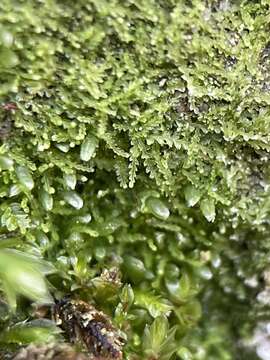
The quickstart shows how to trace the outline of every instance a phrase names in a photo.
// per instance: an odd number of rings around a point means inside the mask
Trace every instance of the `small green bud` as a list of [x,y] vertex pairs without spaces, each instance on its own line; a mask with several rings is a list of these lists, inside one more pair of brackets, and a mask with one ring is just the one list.
[[211,199],[204,199],[200,204],[200,208],[204,216],[209,222],[213,222],[215,219],[216,214],[215,209],[215,204],[213,200]]
[[193,186],[192,187],[191,185],[186,187],[184,193],[186,202],[189,207],[193,207],[200,199],[201,195],[200,191]]
[[126,312],[129,308],[130,308],[133,303],[134,299],[134,293],[132,288],[130,284],[126,284],[123,288],[120,297],[121,301],[124,305],[124,308]]
[[93,156],[95,152],[95,150],[98,144],[98,140],[95,136],[91,135],[89,135],[84,141],[81,146],[80,155],[81,160],[84,161],[89,161]]
[[76,175],[72,174],[65,174],[64,177],[64,181],[66,186],[72,190],[74,190],[75,189],[77,180]]
[[131,256],[126,256],[124,259],[124,269],[127,275],[132,281],[136,281],[141,280],[146,277],[147,270],[146,269],[143,262],[139,259]]
[[27,168],[23,166],[18,166],[16,169],[16,173],[19,181],[23,187],[24,187],[28,190],[32,190],[34,187],[34,182],[32,176]]
[[146,201],[146,205],[149,211],[154,215],[159,218],[163,220],[167,220],[170,214],[170,212],[168,208],[160,199],[153,197],[149,197]]
[[83,200],[76,192],[72,191],[68,191],[63,194],[64,200],[70,205],[76,209],[80,210],[83,206]]
[[53,198],[49,193],[44,190],[41,190],[40,193],[40,200],[43,207],[46,211],[48,211],[52,210],[53,206]]

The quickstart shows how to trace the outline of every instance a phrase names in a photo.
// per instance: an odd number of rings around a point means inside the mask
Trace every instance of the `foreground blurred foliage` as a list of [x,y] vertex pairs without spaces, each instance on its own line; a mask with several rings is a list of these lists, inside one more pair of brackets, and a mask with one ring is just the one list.
[[86,301],[108,314],[126,338],[124,359],[162,359],[203,360],[256,359],[255,353],[242,347],[257,321],[269,319],[269,191],[269,121],[270,87],[269,2],[265,0],[148,0],[92,0],[71,2],[64,0],[2,0],[0,4],[0,198],[0,297],[1,350],[5,353],[32,342],[62,341],[66,336],[45,319],[36,323],[33,303],[50,303],[66,295]]

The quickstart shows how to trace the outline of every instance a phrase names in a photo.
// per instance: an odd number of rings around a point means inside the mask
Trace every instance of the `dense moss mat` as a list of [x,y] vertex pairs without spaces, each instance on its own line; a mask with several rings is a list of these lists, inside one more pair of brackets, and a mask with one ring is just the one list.
[[[1,0],[0,7],[0,168],[1,224],[0,255],[2,348],[25,344],[33,341],[44,342],[59,334],[53,324],[32,321],[27,325],[14,323],[31,318],[32,310],[28,301],[49,302],[52,296],[59,298],[67,294],[88,301],[111,316],[127,338],[123,358],[130,359],[183,359],[210,360],[255,359],[257,355],[245,353],[241,347],[257,321],[268,318],[267,301],[263,295],[268,290],[267,270],[269,259],[269,212],[270,86],[269,1],[211,0],[24,0]],[[6,300],[13,312],[7,312]]]

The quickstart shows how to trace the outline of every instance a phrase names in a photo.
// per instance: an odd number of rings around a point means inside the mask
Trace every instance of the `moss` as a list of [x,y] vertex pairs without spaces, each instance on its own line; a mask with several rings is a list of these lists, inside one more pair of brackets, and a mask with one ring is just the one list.
[[[64,0],[2,0],[0,6],[0,135],[1,139],[0,154],[0,210],[1,228],[0,257],[11,256],[8,248],[16,247],[15,265],[42,286],[28,296],[32,300],[45,301],[49,296],[43,279],[46,274],[47,287],[52,295],[59,297],[69,294],[92,303],[110,315],[127,336],[126,358],[159,356],[163,359],[175,358],[214,359],[239,359],[238,342],[251,334],[253,323],[268,312],[256,299],[256,294],[266,286],[261,276],[268,266],[269,208],[269,6],[268,1],[139,0],[81,1],[71,2]],[[9,275],[0,266],[2,294],[24,319],[29,317],[29,306],[19,295],[28,295],[14,284],[12,270]],[[131,284],[133,295],[124,287],[104,278],[104,271],[122,272],[122,284]],[[158,326],[167,328],[171,337],[164,350],[161,345],[165,339],[154,332]],[[2,327],[17,321],[14,314]],[[255,287],[249,286],[255,273]],[[158,337],[161,343],[154,343],[153,337]],[[228,319],[228,309],[233,315]]]

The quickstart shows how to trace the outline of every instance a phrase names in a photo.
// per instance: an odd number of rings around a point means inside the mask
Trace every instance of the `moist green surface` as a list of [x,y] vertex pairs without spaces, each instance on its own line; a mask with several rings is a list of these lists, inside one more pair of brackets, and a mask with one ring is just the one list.
[[[269,317],[268,308],[257,300],[256,294],[268,286],[264,276],[269,260],[269,214],[270,84],[269,1],[137,0],[65,0],[2,0],[0,4],[0,198],[0,273],[2,348],[25,344],[33,341],[44,342],[59,335],[53,324],[34,323],[25,330],[22,324],[13,327],[16,322],[32,318],[29,301],[48,302],[52,295],[58,298],[67,294],[86,300],[109,314],[128,339],[123,358],[202,360],[256,359],[256,355],[244,353],[241,344],[249,337],[256,322]],[[105,269],[122,274],[122,285],[103,274]]]

